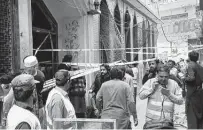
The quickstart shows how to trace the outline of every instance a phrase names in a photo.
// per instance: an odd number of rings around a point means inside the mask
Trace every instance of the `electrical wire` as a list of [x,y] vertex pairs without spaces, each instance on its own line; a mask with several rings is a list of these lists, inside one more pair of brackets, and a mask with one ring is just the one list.
[[[172,43],[172,41],[168,40],[168,39],[163,28],[162,24],[161,23],[161,28],[164,35],[164,36],[168,42]],[[160,17],[160,13],[158,3],[157,1],[157,9],[159,17]]]

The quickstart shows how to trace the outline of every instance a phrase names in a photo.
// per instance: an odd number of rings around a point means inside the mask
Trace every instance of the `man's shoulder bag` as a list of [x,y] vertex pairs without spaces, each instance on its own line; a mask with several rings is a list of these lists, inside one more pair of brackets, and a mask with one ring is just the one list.
[[174,129],[174,127],[173,122],[166,120],[161,120],[163,121],[157,120],[154,120],[146,122],[143,128],[144,129]]

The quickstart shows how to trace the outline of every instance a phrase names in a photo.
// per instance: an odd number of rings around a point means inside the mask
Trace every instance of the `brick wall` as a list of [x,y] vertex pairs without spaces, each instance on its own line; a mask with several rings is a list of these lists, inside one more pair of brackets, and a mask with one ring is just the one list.
[[0,5],[0,74],[10,72],[12,69],[12,36],[13,38],[12,31],[13,31],[12,26],[13,26],[12,21],[12,4],[13,0],[1,0]]

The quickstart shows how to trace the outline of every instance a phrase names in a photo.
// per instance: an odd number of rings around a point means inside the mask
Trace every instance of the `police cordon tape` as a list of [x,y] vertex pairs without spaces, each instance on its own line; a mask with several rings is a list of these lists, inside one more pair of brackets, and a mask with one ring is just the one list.
[[[87,68],[75,71],[70,71],[71,75],[72,75],[71,78],[72,79],[78,78],[84,76],[95,72],[100,70],[99,66],[102,64],[90,64],[88,65],[92,66],[92,68],[86,69]],[[137,63],[147,62],[152,61],[158,58],[153,58],[151,59],[143,60],[130,62],[126,62],[118,61],[111,63],[109,63],[109,66],[113,67],[111,66],[127,65],[131,65]],[[53,87],[55,87],[55,78],[48,80],[44,83],[44,84],[42,92],[43,92]],[[81,65],[78,63],[64,63],[67,65]],[[188,51],[189,52],[203,49],[203,48],[198,48]],[[88,64],[89,63],[82,63],[84,64]],[[177,57],[175,56],[170,56],[173,57]],[[177,55],[179,55],[178,53]]]
[[[39,51],[40,53],[40,51],[45,52],[53,51],[56,52],[68,52],[83,51],[108,51],[123,50],[135,50],[146,49],[150,49],[165,48],[184,48],[187,46],[183,47],[146,47],[132,48],[113,48],[109,49],[111,48],[107,49],[32,49],[37,52]],[[139,53],[141,52],[136,52]]]
[[[72,75],[71,78],[72,79],[78,78],[92,73],[96,72],[100,70],[100,68],[99,68],[101,64],[97,64],[99,65],[94,67],[96,68],[84,69],[83,69],[75,71],[70,71],[71,75]],[[151,61],[156,59],[158,58],[152,58],[154,59],[140,60],[141,61],[127,62],[125,63],[121,61],[117,61],[112,63],[109,63],[109,66],[113,67],[111,66],[127,65],[133,64],[141,62],[146,62]],[[51,88],[55,87],[55,78],[45,81],[45,83],[44,83],[42,92],[43,92],[50,89]],[[75,63],[71,63],[71,65],[78,65],[77,63],[73,64]],[[68,64],[70,63],[65,63]]]
[[[87,75],[95,72],[100,70],[99,66],[95,67],[97,68],[83,69],[74,71],[70,71],[71,75],[71,79],[73,79]],[[50,88],[54,87],[55,85],[55,78],[45,81],[45,83],[44,83],[42,92],[43,92],[49,89]],[[117,64],[118,63],[122,61],[115,61],[117,62],[110,63],[109,66],[112,66]]]

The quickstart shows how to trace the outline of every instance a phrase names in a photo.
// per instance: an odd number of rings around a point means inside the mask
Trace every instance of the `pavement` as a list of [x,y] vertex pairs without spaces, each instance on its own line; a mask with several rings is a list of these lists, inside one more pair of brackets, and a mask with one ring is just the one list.
[[[147,104],[147,99],[143,100],[140,100],[138,96],[137,98],[137,105],[136,103],[137,111],[138,121],[138,125],[136,127],[132,125],[132,129],[143,129],[143,127],[145,123],[145,119]],[[131,116],[131,123],[133,119]]]

